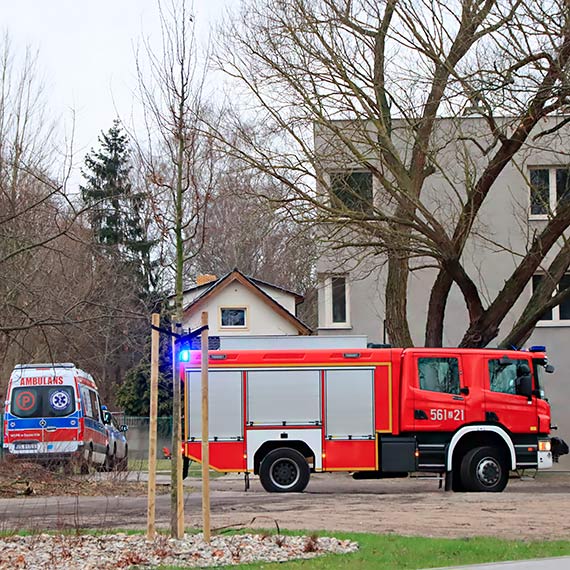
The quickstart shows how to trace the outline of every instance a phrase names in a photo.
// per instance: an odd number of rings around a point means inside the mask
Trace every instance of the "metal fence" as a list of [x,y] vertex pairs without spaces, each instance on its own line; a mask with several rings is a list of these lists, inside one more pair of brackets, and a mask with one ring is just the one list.
[[[144,458],[148,457],[149,441],[149,427],[150,421],[149,417],[143,417],[125,416],[117,415],[116,417],[119,422],[127,425],[129,429],[126,433],[129,447],[129,455],[134,458]],[[159,417],[157,420],[157,453],[159,458],[163,456],[163,448],[170,448],[172,437],[172,417]]]

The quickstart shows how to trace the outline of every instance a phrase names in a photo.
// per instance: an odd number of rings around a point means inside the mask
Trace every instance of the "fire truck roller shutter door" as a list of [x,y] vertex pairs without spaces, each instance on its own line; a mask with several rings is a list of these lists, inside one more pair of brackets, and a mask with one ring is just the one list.
[[341,369],[341,370],[325,370],[326,410],[326,437],[331,437],[345,439],[366,439],[374,436],[374,369]]
[[[209,440],[216,438],[219,441],[238,440],[243,438],[242,376],[242,372],[238,370],[210,370],[208,376],[209,400]],[[189,420],[189,437],[201,440],[201,420],[201,373],[197,371],[189,371],[186,376],[188,385],[187,390],[188,397],[186,414],[187,412]]]
[[319,370],[291,368],[289,369],[267,369],[248,371],[247,376],[248,393],[247,410],[247,423],[253,425],[288,425],[321,425],[321,374]]

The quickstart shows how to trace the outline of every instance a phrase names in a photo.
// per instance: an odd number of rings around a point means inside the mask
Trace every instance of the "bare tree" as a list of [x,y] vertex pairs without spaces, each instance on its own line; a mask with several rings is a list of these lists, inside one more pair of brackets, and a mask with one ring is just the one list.
[[62,165],[57,159],[53,143],[54,127],[45,120],[42,96],[42,86],[37,74],[37,58],[28,49],[20,60],[12,53],[9,37],[5,36],[0,46],[0,275],[0,313],[0,344],[6,367],[13,365],[11,346],[17,355],[25,345],[25,337],[32,329],[51,324],[61,324],[65,317],[51,311],[50,303],[42,303],[38,290],[42,275],[49,271],[41,258],[46,252],[52,255],[58,249],[56,243],[74,225],[75,215],[65,194],[65,184],[69,163]]
[[[259,120],[279,136],[279,144],[260,145],[244,129],[239,145],[229,143],[233,152],[290,188],[290,200],[303,202],[316,210],[322,227],[328,229],[329,247],[348,248],[351,257],[368,254],[388,261],[385,293],[387,327],[391,341],[405,347],[412,343],[407,316],[407,293],[410,270],[428,266],[438,270],[429,301],[425,345],[441,345],[448,297],[453,284],[459,286],[470,321],[461,345],[484,346],[497,336],[501,323],[538,269],[542,269],[551,277],[543,281],[507,341],[517,345],[528,336],[545,308],[562,299],[568,292],[549,298],[570,260],[566,244],[548,261],[570,221],[569,202],[561,203],[545,225],[529,236],[526,250],[513,252],[515,267],[498,293],[486,303],[482,285],[469,267],[465,247],[475,239],[491,239],[481,234],[481,209],[501,191],[497,180],[509,163],[524,166],[525,152],[532,148],[548,150],[555,136],[567,136],[567,118],[557,116],[568,107],[568,59],[570,55],[570,7],[565,0],[555,0],[546,4],[533,0],[475,0],[444,2],[345,0],[284,0],[278,3],[254,0],[227,24],[220,65],[244,87],[248,103],[255,101]],[[334,186],[334,172],[342,170],[371,172],[377,192],[374,197]],[[493,244],[507,252],[508,244]],[[476,120],[464,119],[475,112]]]
[[[62,151],[57,145],[57,125],[48,123],[42,97],[43,86],[37,76],[37,58],[29,50],[19,59],[11,52],[9,39],[5,38],[0,48],[0,356],[0,389],[4,388],[11,369],[16,362],[74,361],[95,375],[107,402],[113,403],[114,390],[121,381],[123,373],[138,357],[136,342],[132,334],[133,324],[140,320],[145,311],[121,267],[104,258],[92,246],[84,210],[71,199],[67,187],[72,148]],[[112,358],[117,365],[113,371],[108,370],[108,362]]]
[[186,269],[187,274],[212,273],[220,276],[237,268],[248,275],[303,293],[315,286],[314,270],[316,253],[315,234],[310,217],[300,223],[290,217],[289,210],[282,205],[282,193],[271,178],[251,169],[242,168],[239,164],[220,160],[221,170],[215,190],[212,194],[208,213],[204,220],[203,243],[196,256]]
[[[145,44],[146,63],[150,71],[150,79],[146,79],[142,59],[138,57],[139,91],[146,119],[146,137],[139,137],[139,150],[150,189],[155,222],[162,233],[164,253],[162,262],[169,265],[174,285],[174,323],[182,324],[183,308],[183,281],[185,264],[197,254],[194,248],[204,227],[201,221],[205,214],[214,180],[212,164],[214,160],[212,138],[204,136],[201,118],[206,106],[203,101],[204,75],[197,64],[197,54],[192,15],[186,0],[159,3],[159,18],[161,29],[162,49],[157,55],[149,44]],[[177,517],[181,486],[181,458],[179,453],[181,436],[181,411],[179,374],[173,359],[173,450],[172,473],[172,518],[171,531],[173,536],[180,537],[184,531]]]

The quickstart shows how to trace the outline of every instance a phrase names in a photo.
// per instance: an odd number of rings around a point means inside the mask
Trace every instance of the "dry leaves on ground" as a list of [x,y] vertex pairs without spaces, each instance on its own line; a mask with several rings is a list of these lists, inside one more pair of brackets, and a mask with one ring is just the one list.
[[[142,481],[128,481],[125,473],[118,472],[110,474],[103,479],[96,473],[92,475],[66,475],[61,469],[49,468],[33,462],[15,461],[0,461],[0,498],[10,498],[27,495],[42,496],[104,496],[116,494],[118,485],[120,486],[121,494],[129,496],[144,495],[147,491],[147,483]],[[157,492],[168,492],[168,486],[158,486]]]

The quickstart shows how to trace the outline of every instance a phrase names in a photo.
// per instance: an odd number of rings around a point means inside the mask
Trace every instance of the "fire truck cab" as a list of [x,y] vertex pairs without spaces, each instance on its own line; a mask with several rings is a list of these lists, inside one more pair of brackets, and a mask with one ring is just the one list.
[[[384,348],[380,349],[248,350],[211,351],[209,357],[209,451],[211,468],[224,472],[257,473],[264,488],[271,492],[301,492],[308,484],[311,472],[351,471],[356,478],[400,477],[415,472],[445,474],[446,490],[499,492],[506,487],[511,469],[548,469],[564,450],[552,449],[550,434],[550,407],[544,396],[542,373],[551,370],[543,348],[521,351],[486,349]],[[189,361],[182,363],[182,377],[185,382],[185,458],[201,460],[201,377],[199,352],[190,352]]]

